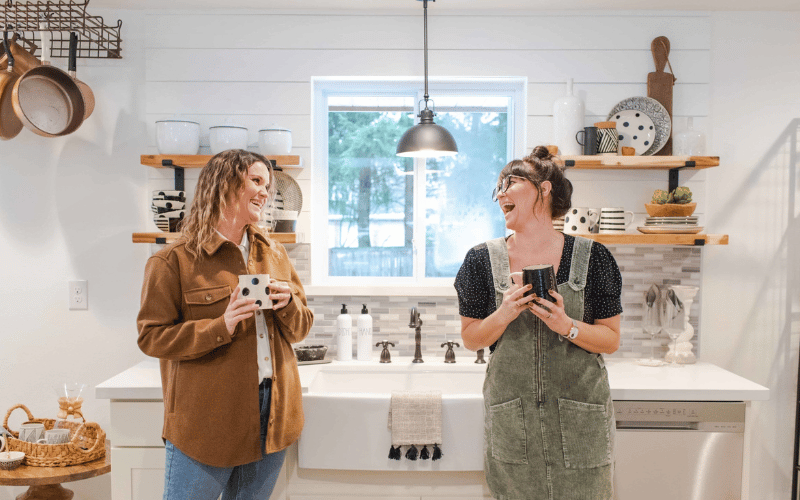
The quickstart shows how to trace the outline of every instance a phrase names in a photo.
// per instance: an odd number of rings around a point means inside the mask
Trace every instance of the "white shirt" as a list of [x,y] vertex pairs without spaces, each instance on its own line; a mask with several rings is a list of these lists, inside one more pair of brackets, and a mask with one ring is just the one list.
[[[259,383],[263,380],[272,377],[273,371],[271,356],[271,351],[269,341],[269,332],[266,322],[264,310],[259,309],[255,311],[255,319],[257,338],[257,347],[258,377]],[[237,245],[242,253],[245,263],[248,263],[250,245],[247,237],[247,233],[245,230],[241,243]]]

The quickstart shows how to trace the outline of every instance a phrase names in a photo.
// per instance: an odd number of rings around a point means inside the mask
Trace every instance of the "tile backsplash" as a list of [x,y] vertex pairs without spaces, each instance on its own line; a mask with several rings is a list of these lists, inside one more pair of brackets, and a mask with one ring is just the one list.
[[[335,330],[341,304],[346,303],[354,321],[361,308],[361,304],[366,304],[373,318],[373,343],[387,339],[397,345],[390,351],[397,356],[414,356],[414,329],[408,327],[411,307],[417,306],[422,322],[422,354],[424,359],[444,359],[445,348],[440,347],[443,342],[452,340],[460,343],[460,320],[457,297],[430,297],[420,296],[396,297],[378,296],[374,297],[342,295],[338,296],[308,296],[308,302],[315,315],[314,325],[304,344],[323,344],[329,346],[328,357],[336,356]],[[617,352],[606,357],[647,357],[654,345],[656,357],[664,357],[670,339],[661,332],[654,340],[641,329],[644,294],[653,282],[659,285],[700,285],[701,248],[692,247],[608,245],[621,270],[623,285],[622,298],[621,345]],[[303,283],[310,283],[310,252],[308,244],[285,245]],[[700,332],[698,326],[701,308],[700,292],[691,306],[690,321],[696,331],[692,341],[695,346],[694,353],[700,356],[697,348]],[[463,347],[455,349],[457,357],[475,355]],[[375,358],[380,348],[374,348]]]

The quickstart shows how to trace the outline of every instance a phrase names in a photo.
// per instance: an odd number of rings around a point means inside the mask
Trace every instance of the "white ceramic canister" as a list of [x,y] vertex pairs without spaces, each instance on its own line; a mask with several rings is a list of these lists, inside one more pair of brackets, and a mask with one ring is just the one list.
[[564,155],[580,155],[582,148],[577,142],[575,137],[578,131],[582,130],[584,126],[584,117],[585,109],[583,101],[578,97],[573,94],[573,78],[567,79],[567,90],[566,95],[557,99],[554,104],[553,111],[553,121],[554,125],[553,134],[553,139],[554,143],[559,149],[559,154]]
[[163,155],[194,155],[198,154],[200,143],[200,123],[180,120],[164,120],[156,122],[156,143],[159,153]]
[[292,146],[292,141],[291,130],[277,127],[273,125],[269,128],[259,130],[259,149],[262,155],[267,156],[282,155],[286,155],[290,154]]
[[248,128],[232,125],[221,125],[219,126],[213,126],[209,128],[209,143],[212,154],[217,154],[223,151],[231,149],[246,149],[248,141]]

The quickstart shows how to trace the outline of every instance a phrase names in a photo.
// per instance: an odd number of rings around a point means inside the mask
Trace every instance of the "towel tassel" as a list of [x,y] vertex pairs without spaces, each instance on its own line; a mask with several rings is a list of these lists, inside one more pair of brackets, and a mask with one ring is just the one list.
[[439,448],[437,444],[433,444],[433,453],[432,460],[435,461],[442,458],[443,454],[440,448]]
[[426,460],[430,458],[430,453],[426,445],[424,445],[422,451],[421,449],[419,458],[423,460]]
[[413,461],[417,460],[418,455],[418,451],[416,447],[412,444],[411,446],[406,453],[405,456],[408,460],[412,460]]
[[388,457],[390,459],[396,460],[400,460],[401,458],[401,450],[400,446],[394,447],[394,445],[391,445],[390,451]]

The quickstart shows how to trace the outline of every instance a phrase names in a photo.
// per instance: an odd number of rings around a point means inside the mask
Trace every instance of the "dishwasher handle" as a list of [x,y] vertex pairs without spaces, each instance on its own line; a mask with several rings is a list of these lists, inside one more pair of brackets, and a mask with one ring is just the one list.
[[616,421],[616,430],[647,430],[670,431],[698,431],[699,427],[698,422],[680,421],[661,422],[655,421]]

